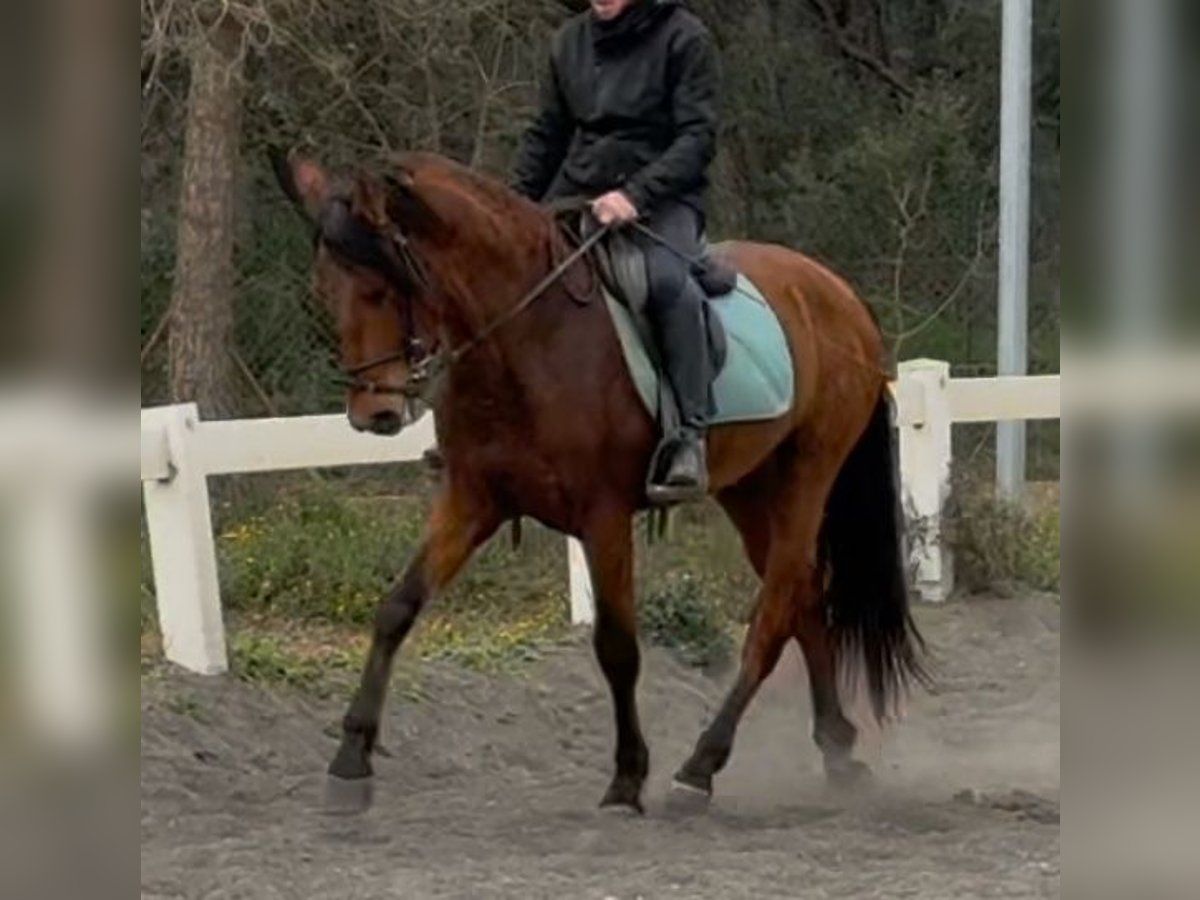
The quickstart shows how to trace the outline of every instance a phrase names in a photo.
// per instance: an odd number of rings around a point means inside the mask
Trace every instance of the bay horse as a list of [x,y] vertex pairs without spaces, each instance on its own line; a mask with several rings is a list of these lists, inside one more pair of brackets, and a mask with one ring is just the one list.
[[[646,506],[645,477],[659,435],[629,376],[591,258],[576,252],[549,210],[519,196],[500,183],[436,154],[402,153],[383,165],[338,174],[295,152],[274,160],[282,188],[316,226],[314,283],[336,317],[341,365],[351,378],[347,399],[348,420],[355,429],[394,435],[409,419],[407,398],[435,361],[442,363],[432,404],[444,466],[421,546],[378,608],[360,685],[344,717],[341,743],[327,771],[334,802],[360,808],[370,803],[371,762],[393,658],[422,608],[505,522],[526,515],[582,541],[596,598],[593,646],[611,691],[615,714],[615,774],[600,804],[641,810],[649,759],[634,695],[640,668],[633,585],[633,519]],[[796,371],[793,408],[774,420],[716,426],[708,435],[710,491],[735,525],[761,584],[733,685],[673,783],[706,799],[730,754],[739,720],[792,637],[801,647],[809,676],[816,742],[830,780],[853,783],[869,770],[850,754],[857,735],[839,700],[838,679],[844,666],[864,674],[875,717],[883,719],[900,692],[923,677],[923,642],[911,618],[902,561],[902,534],[884,342],[870,309],[841,278],[800,253],[777,245],[727,241],[711,249],[759,286],[784,328]]]

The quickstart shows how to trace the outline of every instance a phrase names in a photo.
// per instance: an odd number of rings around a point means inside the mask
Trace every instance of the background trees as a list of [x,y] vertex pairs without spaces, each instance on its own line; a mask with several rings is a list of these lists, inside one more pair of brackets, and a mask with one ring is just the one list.
[[[308,293],[309,238],[273,183],[262,151],[269,142],[306,142],[333,163],[355,161],[385,148],[430,148],[498,174],[505,174],[520,130],[529,117],[549,36],[573,0],[204,0],[142,0],[142,334],[143,402],[195,397],[216,414],[300,413],[339,408],[340,392],[329,380],[332,344],[327,323]],[[724,111],[711,205],[710,236],[745,236],[797,246],[843,271],[872,302],[901,356],[932,355],[950,359],[960,374],[986,374],[994,361],[999,0],[692,0],[721,48]],[[1030,351],[1034,371],[1058,369],[1059,159],[1059,0],[1035,4],[1035,123]]]

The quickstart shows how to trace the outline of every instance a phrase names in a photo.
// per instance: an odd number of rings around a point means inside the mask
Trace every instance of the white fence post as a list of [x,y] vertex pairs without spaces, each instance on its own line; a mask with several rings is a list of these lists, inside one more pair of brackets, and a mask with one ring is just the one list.
[[0,628],[11,640],[11,667],[16,689],[11,700],[27,715],[32,737],[54,751],[90,751],[113,736],[110,658],[103,637],[107,594],[102,588],[94,533],[97,503],[118,485],[128,466],[130,436],[122,415],[97,395],[82,395],[58,385],[0,393]]
[[199,417],[195,403],[143,410],[144,422],[163,429],[166,435],[170,464],[165,479],[143,481],[143,494],[152,555],[158,614],[166,658],[200,674],[217,674],[228,669],[206,475],[195,456],[193,442]]
[[[942,540],[942,511],[948,495],[951,457],[951,419],[948,392],[950,370],[947,362],[925,359],[902,362],[899,366],[901,407],[899,419],[900,461],[903,506],[908,522],[908,555],[910,570],[914,572],[915,587],[923,601],[944,602],[953,587],[952,562]],[[904,409],[905,397],[913,397],[915,409]]]
[[20,527],[14,530],[14,573],[18,578],[14,611],[18,619],[14,649],[21,675],[29,718],[44,738],[74,749],[90,749],[93,743],[108,736],[111,711],[102,647],[101,592],[96,591],[97,569],[91,532],[91,484],[60,472],[57,479],[35,484],[18,504]]
[[568,538],[567,545],[571,622],[575,625],[590,624],[594,622],[594,599],[591,578],[583,546],[576,538]]

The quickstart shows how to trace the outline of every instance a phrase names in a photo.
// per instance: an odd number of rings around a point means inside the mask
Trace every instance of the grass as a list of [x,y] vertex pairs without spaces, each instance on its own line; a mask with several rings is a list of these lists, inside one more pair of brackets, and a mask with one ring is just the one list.
[[[320,696],[346,692],[355,684],[368,649],[369,629],[349,625],[297,621],[276,617],[240,616],[231,623],[229,648],[231,669],[236,676],[250,683],[289,687]],[[529,606],[501,622],[493,616],[465,616],[461,609],[434,610],[418,623],[403,649],[392,689],[414,701],[423,699],[418,670],[414,661],[448,661],[479,672],[510,672],[539,657],[539,650],[563,637],[568,630],[561,610],[548,602]]]
[[[360,670],[377,604],[417,550],[428,499],[419,489],[400,496],[375,494],[353,497],[331,485],[309,485],[279,492],[271,501],[244,503],[218,508],[216,545],[223,603],[228,614],[230,665],[235,675],[253,683],[289,686],[320,695],[347,688]],[[481,671],[511,669],[538,657],[539,650],[568,631],[565,547],[560,537],[527,525],[523,548],[514,551],[504,533],[481,551],[448,592],[431,603],[407,641],[401,659],[449,661]],[[142,626],[143,668],[152,667],[159,655],[153,590],[143,541]]]
[[[217,552],[223,602],[228,613],[232,670],[242,679],[321,694],[350,689],[361,667],[377,603],[417,549],[427,508],[429,485],[410,485],[403,496],[374,493],[356,484],[354,497],[344,486],[307,484],[273,492],[266,500],[217,506]],[[418,622],[401,655],[399,690],[420,699],[415,661],[440,660],[487,672],[518,671],[569,632],[565,543],[561,536],[527,521],[522,547],[514,550],[505,531],[480,552],[444,596],[436,598]],[[710,667],[730,658],[733,629],[746,621],[758,586],[735,531],[713,503],[676,510],[668,539],[649,543],[639,528],[635,578],[643,640],[667,647],[689,665]],[[1056,496],[1034,505],[1015,506],[996,499],[983,481],[956,477],[947,530],[954,551],[959,585],[972,591],[1018,582],[1045,591],[1059,590],[1059,516]],[[144,538],[141,617],[143,670],[152,669],[159,657],[153,595]]]
[[[373,494],[360,488],[356,497],[335,486],[308,484],[276,493],[270,500],[218,505],[216,545],[223,603],[228,613],[231,669],[244,680],[322,693],[344,688],[361,665],[377,603],[417,549],[428,501],[427,490],[413,489],[402,496]],[[569,632],[565,543],[560,535],[526,521],[522,546],[514,550],[505,531],[498,535],[423,614],[406,643],[401,659],[446,661],[481,671],[517,671]],[[669,540],[647,546],[643,532],[639,533],[637,587],[646,639],[671,648],[690,664],[709,665],[726,653],[728,623],[745,615],[755,582],[742,557],[738,536],[713,506],[678,511]],[[143,571],[141,612],[143,669],[152,668],[160,655],[148,558],[143,534]]]
[[289,640],[286,632],[275,632],[252,627],[241,627],[232,633],[229,648],[231,669],[236,676],[250,683],[287,686],[318,695],[331,694],[341,681],[346,680],[361,666],[361,655],[342,648],[316,644],[311,639],[302,641]]

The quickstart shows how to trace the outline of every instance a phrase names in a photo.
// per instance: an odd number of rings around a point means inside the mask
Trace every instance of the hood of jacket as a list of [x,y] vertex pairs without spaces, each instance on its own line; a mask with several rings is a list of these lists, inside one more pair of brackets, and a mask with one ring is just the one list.
[[605,21],[589,16],[593,43],[597,53],[604,55],[618,54],[637,44],[673,14],[674,10],[683,5],[681,0],[636,0],[614,19]]

